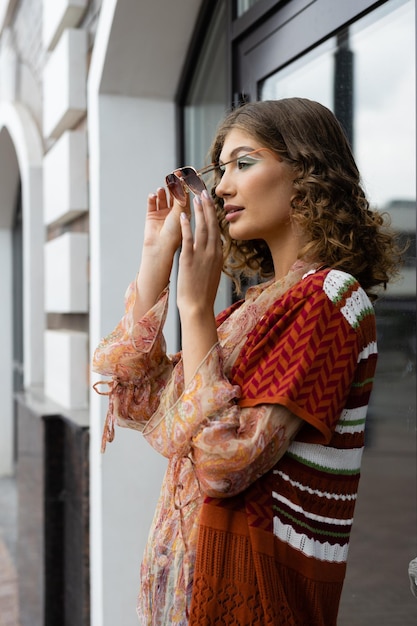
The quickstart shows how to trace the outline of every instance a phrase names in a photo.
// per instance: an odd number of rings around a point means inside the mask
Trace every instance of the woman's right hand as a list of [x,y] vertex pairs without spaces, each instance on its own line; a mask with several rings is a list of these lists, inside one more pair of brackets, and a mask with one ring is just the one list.
[[189,213],[189,201],[185,207],[179,204],[176,200],[173,201],[168,197],[165,188],[158,188],[156,192],[149,195],[147,205],[147,212],[144,235],[144,252],[152,254],[155,253],[164,255],[170,254],[173,256],[180,245],[182,237],[181,233],[180,218],[181,212]]
[[171,202],[164,188],[158,188],[156,192],[148,195],[147,207],[141,263],[137,278],[137,293],[134,314],[136,319],[140,319],[156,302],[160,294],[169,282],[175,253],[180,246],[182,238],[180,220],[180,216],[182,212],[190,213],[188,195],[186,206],[182,206],[176,201]]

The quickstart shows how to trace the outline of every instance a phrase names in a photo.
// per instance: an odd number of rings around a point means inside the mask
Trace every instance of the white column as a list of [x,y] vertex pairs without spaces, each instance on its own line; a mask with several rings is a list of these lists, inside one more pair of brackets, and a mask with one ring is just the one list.
[[42,204],[42,167],[31,167],[26,170],[22,169],[23,241],[23,325],[24,351],[24,384],[25,388],[42,385],[44,372],[44,335],[45,323],[44,300],[44,243],[45,239]]
[[13,385],[12,374],[13,370],[12,366],[13,354],[11,329],[13,328],[12,317],[12,235],[10,229],[1,229],[0,234],[0,293],[4,296],[3,303],[0,309],[0,344],[1,348],[0,369],[0,398],[2,398],[2,405],[0,413],[0,476],[9,475],[13,473],[13,396],[11,392]]
[[[179,0],[176,4],[177,26],[173,31],[167,17],[166,2],[162,0],[146,3],[103,0],[88,78],[88,134],[89,148],[91,285],[90,290],[90,342],[92,351],[102,336],[111,331],[123,313],[123,296],[128,283],[135,278],[140,258],[147,195],[163,183],[165,174],[177,166],[175,93],[200,3],[195,0]],[[108,400],[92,392],[90,398],[90,504],[91,626],[137,626],[135,607],[139,581],[139,566],[159,493],[166,462],[152,450],[139,433],[125,429],[117,429],[115,441],[109,445],[105,455],[100,454],[101,433]],[[164,328],[169,351],[177,350],[177,314],[171,298],[170,314]]]
[[[113,96],[100,96],[89,102],[90,204],[90,248],[91,254],[90,333],[91,351],[103,336],[110,332],[123,314],[124,290],[136,274],[140,257],[147,194],[161,183],[164,173],[172,167],[174,148],[174,105],[170,103]],[[93,626],[136,625],[137,621],[134,609],[139,585],[139,566],[158,495],[166,461],[153,451],[138,432],[117,428],[115,441],[109,445],[104,456],[100,454],[101,437],[107,402],[92,392],[90,414],[91,462],[91,589]],[[171,307],[172,313],[166,325],[166,338],[172,349],[176,349],[177,326],[175,308]],[[164,137],[162,148],[159,137]]]

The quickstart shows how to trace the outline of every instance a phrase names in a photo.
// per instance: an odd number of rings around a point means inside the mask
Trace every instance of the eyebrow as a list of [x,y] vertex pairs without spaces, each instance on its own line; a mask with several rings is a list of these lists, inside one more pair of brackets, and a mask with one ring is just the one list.
[[[254,152],[255,148],[254,148],[250,146],[238,146],[231,151],[229,158],[226,162],[227,163],[232,160],[233,160],[238,156],[240,152],[251,153],[249,152]],[[221,164],[225,164],[219,157],[219,165]]]

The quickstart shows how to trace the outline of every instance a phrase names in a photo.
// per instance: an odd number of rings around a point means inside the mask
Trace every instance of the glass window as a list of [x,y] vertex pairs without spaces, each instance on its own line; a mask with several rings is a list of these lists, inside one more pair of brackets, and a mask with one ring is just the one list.
[[336,38],[330,38],[310,52],[273,75],[262,82],[260,93],[260,100],[280,99],[297,95],[319,101],[329,108],[333,109],[333,97],[332,82],[334,67],[334,56],[336,48]]
[[237,0],[236,3],[236,12],[238,18],[242,15],[258,2],[260,1],[258,0]]
[[[368,416],[367,444],[364,456],[363,470],[346,579],[338,623],[342,626],[364,626],[371,623],[387,626],[399,622],[408,626],[415,622],[417,608],[408,584],[407,570],[409,561],[417,555],[415,524],[416,516],[416,249],[415,237],[416,217],[416,95],[415,72],[415,3],[411,0],[390,0],[296,61],[274,73],[260,84],[260,99],[302,96],[318,100],[333,110],[346,126],[371,205],[390,214],[393,226],[408,245],[401,279],[388,287],[387,293],[376,302],[379,356],[376,380]],[[396,548],[388,550],[394,539]],[[377,612],[368,613],[372,605]]]
[[[345,108],[350,113],[352,120],[340,120],[352,129],[351,141],[367,193],[372,205],[390,214],[393,226],[400,234],[403,241],[409,244],[401,280],[388,286],[388,294],[377,303],[378,320],[381,329],[380,344],[383,352],[385,342],[392,342],[392,337],[415,345],[415,328],[414,319],[416,287],[415,252],[416,183],[415,66],[414,61],[415,39],[415,9],[413,0],[391,0],[343,31],[343,36],[332,37],[301,58],[276,72],[260,84],[260,99],[273,99],[298,95],[318,100],[338,113],[338,99],[350,100]],[[349,86],[341,85],[341,70],[346,77],[346,67],[340,68],[338,56],[342,52],[351,64],[348,74]],[[393,316],[397,318],[396,331],[393,327],[390,341],[386,326],[394,324]],[[411,367],[407,360],[406,368]]]
[[227,45],[226,8],[225,3],[219,2],[210,26],[201,52],[199,56],[187,94],[183,110],[184,130],[184,151],[186,163],[199,168],[206,164],[207,152],[219,123],[223,116],[228,102],[228,84],[227,65],[224,60],[227,56]]
[[[400,199],[415,199],[415,118],[414,1],[392,0],[351,26],[343,44],[348,45],[352,66],[352,90],[348,97],[353,97],[354,134],[352,138],[356,157],[371,201],[380,208],[397,207],[392,201]],[[341,47],[337,37],[332,37],[293,63],[275,73],[261,83],[260,99],[275,99],[293,96],[302,96],[317,100],[334,110],[339,77],[336,59]]]
[[[209,163],[208,151],[215,134],[217,127],[224,115],[229,103],[228,78],[228,67],[224,60],[228,58],[227,47],[227,15],[225,2],[218,2],[200,54],[198,58],[183,109],[184,147],[184,163],[199,168]],[[218,313],[229,305],[231,300],[231,287],[229,279],[222,277],[215,305],[215,312]]]

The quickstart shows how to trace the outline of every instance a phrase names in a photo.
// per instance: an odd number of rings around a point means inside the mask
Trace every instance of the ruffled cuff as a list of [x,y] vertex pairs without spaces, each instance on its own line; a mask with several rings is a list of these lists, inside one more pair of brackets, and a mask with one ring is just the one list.
[[[131,380],[127,382],[116,379],[108,381],[99,381],[93,385],[94,390],[101,395],[108,395],[109,403],[103,430],[101,452],[105,451],[107,442],[111,443],[114,439],[115,433],[115,425],[142,431],[148,420],[157,408],[161,394],[172,371],[172,367],[168,367],[152,378],[145,374],[140,380]],[[99,385],[107,385],[107,391],[99,391]]]
[[156,304],[138,322],[134,317],[134,307],[137,293],[135,280],[128,287],[125,299],[125,314],[115,329],[100,342],[93,355],[92,366],[93,371],[127,382],[136,377],[140,377],[144,368],[152,369],[153,363],[158,363],[166,357],[166,346],[162,331],[167,313],[169,291],[168,287],[162,292]]
[[[135,280],[128,287],[125,298],[125,315],[112,333],[103,339],[95,350],[92,365],[92,370],[113,378],[109,381],[99,381],[93,387],[97,393],[109,396],[109,405],[105,422],[102,443],[102,451],[104,451],[106,444],[114,439],[114,429],[116,423],[120,426],[142,430],[145,423],[157,408],[160,396],[172,371],[173,363],[166,353],[165,341],[162,332],[167,312],[169,291],[167,287],[161,294],[156,304],[139,321],[134,318],[134,308],[137,295]],[[107,391],[99,391],[99,385],[107,385]]]

